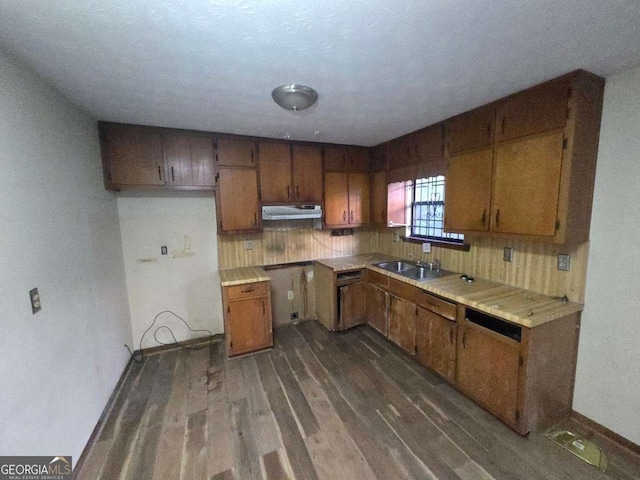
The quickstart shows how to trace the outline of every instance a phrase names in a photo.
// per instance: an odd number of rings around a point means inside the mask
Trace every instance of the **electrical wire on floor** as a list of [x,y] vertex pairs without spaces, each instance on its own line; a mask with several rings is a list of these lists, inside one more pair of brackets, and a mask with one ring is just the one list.
[[[182,349],[193,350],[199,350],[210,347],[213,342],[214,335],[209,329],[192,329],[184,319],[168,309],[157,314],[151,324],[143,334],[140,340],[140,348],[137,359],[136,356],[136,352],[132,352],[128,345],[124,345],[130,353],[131,357],[135,363],[140,364],[144,363],[144,355],[142,347],[143,341],[148,332],[151,330],[160,316],[166,313],[170,314],[182,321],[187,328],[192,332],[206,332],[210,336],[209,341],[205,346],[195,347],[191,347],[187,345],[182,345],[176,338],[174,333],[171,328],[165,325],[158,326],[153,333],[153,336],[156,342],[161,345],[171,346],[176,345]],[[158,332],[163,329],[166,329],[174,340],[172,343],[165,343],[158,339]]]

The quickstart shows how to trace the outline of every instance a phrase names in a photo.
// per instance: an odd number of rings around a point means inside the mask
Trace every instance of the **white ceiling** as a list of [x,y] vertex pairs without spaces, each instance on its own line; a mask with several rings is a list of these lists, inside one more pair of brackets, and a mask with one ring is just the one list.
[[[636,0],[149,0],[0,0],[0,46],[23,60],[73,100],[103,120],[274,137],[290,132],[293,139],[366,145],[374,145],[579,67],[604,76],[640,64],[640,2]],[[296,113],[283,110],[271,100],[271,89],[284,83],[303,83],[319,91],[319,102],[309,110]]]

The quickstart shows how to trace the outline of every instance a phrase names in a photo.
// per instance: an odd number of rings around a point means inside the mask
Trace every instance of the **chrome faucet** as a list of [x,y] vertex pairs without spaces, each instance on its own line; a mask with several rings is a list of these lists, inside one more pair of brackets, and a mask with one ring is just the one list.
[[436,270],[438,273],[441,269],[441,263],[439,259],[435,259],[429,263],[429,266],[430,270]]

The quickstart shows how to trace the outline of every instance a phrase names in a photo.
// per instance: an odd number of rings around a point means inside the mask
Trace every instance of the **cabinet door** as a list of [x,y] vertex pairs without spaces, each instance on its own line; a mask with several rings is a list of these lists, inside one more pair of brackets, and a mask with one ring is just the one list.
[[296,202],[305,203],[322,203],[322,157],[320,148],[315,146],[309,146],[295,145],[292,147],[293,169],[293,194]]
[[213,142],[211,138],[200,136],[179,135],[165,134],[163,138],[163,147],[167,170],[167,184],[178,186],[214,186],[214,159]]
[[566,122],[568,101],[570,89],[570,79],[563,79],[544,84],[515,95],[500,103],[497,107],[497,125],[496,140],[501,141],[522,137],[564,127]]
[[219,138],[217,141],[217,161],[220,166],[242,166],[255,167],[257,155],[255,142],[251,140],[246,140],[226,138]]
[[546,236],[554,237],[556,227],[558,198],[563,148],[563,131],[555,131],[550,134],[499,144],[496,150],[495,171],[494,176],[492,210],[493,232]]
[[349,147],[348,151],[349,153],[349,166],[350,170],[360,172],[369,172],[369,150],[365,148]]
[[407,194],[406,189],[407,182],[396,182],[388,184],[387,189],[387,221],[388,226],[404,226],[407,222],[407,215],[406,198]]
[[415,132],[411,136],[411,149],[410,154],[412,163],[416,163],[428,161],[435,158],[439,158],[444,155],[443,142],[443,124],[438,124]]
[[265,297],[240,301],[230,302],[227,307],[227,319],[230,351],[228,355],[236,355],[256,350],[270,346],[272,342],[270,322],[268,308],[268,299]]
[[451,383],[455,383],[456,365],[457,324],[427,309],[419,307],[416,323],[416,355],[419,361],[436,372]]
[[102,125],[101,132],[104,162],[108,168],[108,180],[112,185],[135,186],[165,185],[164,173],[164,164],[161,135],[159,131],[123,125]]
[[349,223],[353,225],[368,224],[370,219],[369,180],[369,175],[364,173],[350,173],[348,176],[348,185]]
[[379,171],[388,170],[388,143],[385,143],[372,148],[371,150],[370,167],[371,171]]
[[258,196],[257,173],[255,169],[237,168],[228,168],[224,167],[219,169],[219,179],[218,190],[219,194],[215,200],[218,204],[219,224],[219,231],[226,232],[249,230],[258,230],[261,226],[260,221]]
[[492,147],[468,153],[454,156],[449,159],[446,177],[445,194],[445,231],[474,231],[485,232],[489,230],[493,152]]
[[347,225],[349,221],[348,214],[349,207],[348,177],[346,173],[333,173],[327,172],[325,175],[325,185],[324,189],[325,205],[325,225],[330,226],[338,226]]
[[388,336],[388,320],[387,301],[388,293],[372,284],[367,284],[366,291],[366,318],[367,324],[379,332],[386,337]]
[[348,169],[349,161],[349,153],[347,147],[330,147],[328,146],[323,148],[324,154],[324,169],[328,171],[337,170],[344,170]]
[[416,305],[403,299],[389,294],[389,339],[408,352],[413,355],[415,354],[416,310]]
[[264,142],[260,142],[259,147],[259,162],[261,199],[263,203],[284,203],[292,200],[293,194],[291,186],[291,162],[290,147],[287,143]]
[[493,143],[496,110],[495,106],[491,106],[477,109],[472,111],[455,117],[447,121],[447,145],[449,155],[454,155],[461,152],[489,146]]
[[366,320],[365,284],[361,282],[340,288],[340,313],[339,328],[342,330],[350,328],[354,326],[364,324]]
[[479,402],[494,414],[514,427],[516,419],[519,367],[519,343],[513,340],[474,324],[465,321],[462,325],[461,338],[458,351],[457,385],[472,398]]
[[371,184],[372,184],[371,191],[371,219],[374,224],[386,224],[387,220],[387,193],[386,172],[382,171],[372,173]]
[[407,165],[407,164],[411,163],[411,141],[410,136],[406,135],[405,136],[395,139],[389,142],[389,168],[392,169]]

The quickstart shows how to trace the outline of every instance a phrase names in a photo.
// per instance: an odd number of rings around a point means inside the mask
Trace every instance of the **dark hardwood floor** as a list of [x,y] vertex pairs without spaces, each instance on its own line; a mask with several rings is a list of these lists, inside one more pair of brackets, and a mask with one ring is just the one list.
[[[640,461],[612,445],[599,441],[609,456],[609,470],[603,474],[539,434],[521,437],[366,326],[341,333],[329,333],[314,321],[276,329],[274,350],[236,359],[226,359],[222,341],[197,350],[176,350],[148,357],[142,365],[133,364],[77,478],[82,479],[226,479],[383,479],[625,479],[640,478]],[[570,421],[564,427],[581,428]]]

